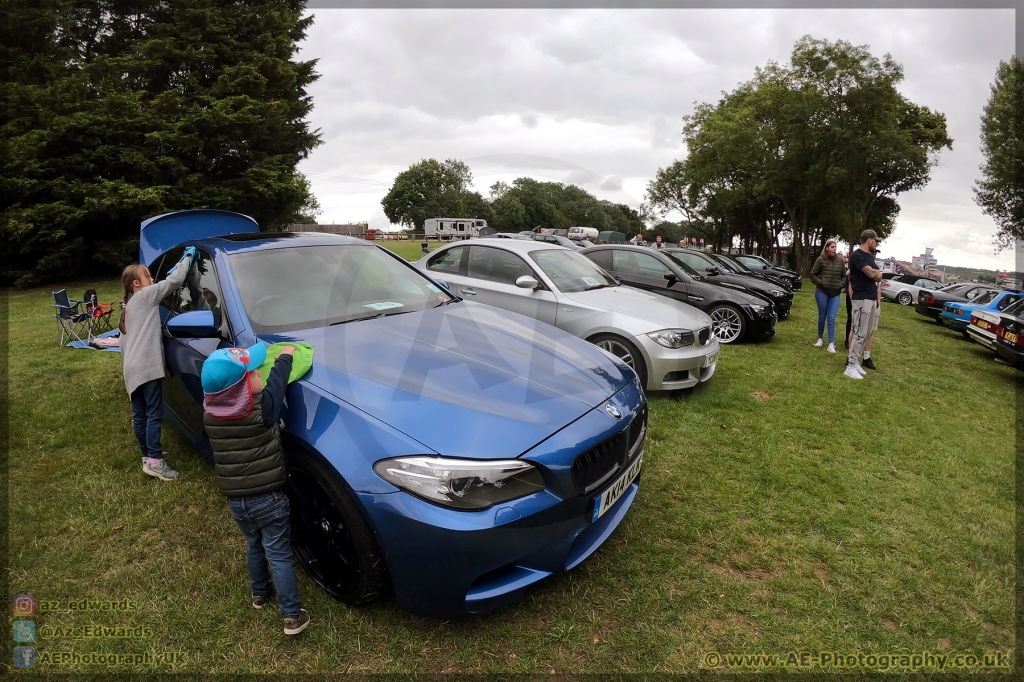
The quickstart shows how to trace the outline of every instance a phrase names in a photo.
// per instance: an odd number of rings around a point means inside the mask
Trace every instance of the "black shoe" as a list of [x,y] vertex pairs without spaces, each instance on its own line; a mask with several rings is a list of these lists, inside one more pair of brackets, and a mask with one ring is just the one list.
[[301,608],[299,616],[292,618],[284,618],[284,634],[289,635],[296,635],[302,632],[307,627],[310,622],[310,617],[307,611]]
[[849,341],[844,341],[844,345],[847,350],[849,350]]
[[877,368],[873,362],[872,358],[865,358],[861,364],[861,366],[872,370],[876,370]]
[[273,594],[267,595],[260,595],[252,594],[252,606],[257,609],[261,609],[265,606],[272,600]]

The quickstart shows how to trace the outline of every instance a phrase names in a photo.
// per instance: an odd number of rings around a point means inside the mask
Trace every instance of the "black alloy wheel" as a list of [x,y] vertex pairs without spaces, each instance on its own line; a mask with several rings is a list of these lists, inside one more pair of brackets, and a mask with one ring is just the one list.
[[388,584],[386,564],[371,529],[348,492],[340,482],[337,474],[320,456],[294,450],[289,453],[289,476],[286,489],[291,505],[292,548],[297,559],[311,579],[337,600],[353,606],[374,601],[386,591]]
[[600,348],[616,356],[636,372],[639,378],[642,387],[646,390],[647,382],[647,370],[645,360],[640,352],[633,343],[619,336],[611,334],[601,334],[588,339]]
[[740,341],[746,333],[746,322],[740,310],[728,305],[719,305],[712,308],[708,313],[711,320],[712,332],[721,344],[728,344]]

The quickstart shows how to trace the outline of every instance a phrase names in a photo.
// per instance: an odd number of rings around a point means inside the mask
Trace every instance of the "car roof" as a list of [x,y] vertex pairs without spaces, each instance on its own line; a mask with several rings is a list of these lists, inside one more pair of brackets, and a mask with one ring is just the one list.
[[527,240],[500,238],[478,238],[465,243],[459,242],[456,244],[465,246],[474,245],[487,246],[491,246],[509,251],[520,253],[526,253],[536,251],[556,249],[571,252],[575,252],[573,249],[549,242],[539,241],[531,239]]
[[375,243],[364,239],[328,233],[312,232],[261,232],[245,234],[210,237],[190,242],[209,251],[220,251],[228,254],[285,248],[317,246],[344,245],[357,246],[363,245],[370,246]]

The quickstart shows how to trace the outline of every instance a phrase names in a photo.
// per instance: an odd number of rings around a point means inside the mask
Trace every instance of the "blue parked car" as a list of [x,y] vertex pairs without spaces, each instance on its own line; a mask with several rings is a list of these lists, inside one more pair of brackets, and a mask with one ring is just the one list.
[[623,519],[637,495],[647,420],[647,403],[634,371],[592,344],[529,317],[460,299],[395,255],[368,241],[328,234],[261,233],[252,218],[224,211],[198,210],[160,215],[141,224],[140,259],[160,281],[189,245],[199,253],[182,289],[164,299],[160,314],[167,330],[165,350],[169,373],[164,390],[166,415],[205,455],[213,457],[202,423],[201,365],[214,348],[286,341],[308,342],[315,348],[312,370],[288,388],[283,432],[289,457],[293,547],[306,572],[331,595],[351,605],[370,602],[392,587],[400,609],[436,618],[488,611],[519,600],[527,586],[578,565],[602,544]]
[[969,302],[949,302],[944,304],[939,320],[948,328],[962,332],[966,338],[970,338],[967,330],[970,324],[972,312],[980,310],[1000,312],[1021,298],[1021,292],[1006,290],[992,290],[981,295]]

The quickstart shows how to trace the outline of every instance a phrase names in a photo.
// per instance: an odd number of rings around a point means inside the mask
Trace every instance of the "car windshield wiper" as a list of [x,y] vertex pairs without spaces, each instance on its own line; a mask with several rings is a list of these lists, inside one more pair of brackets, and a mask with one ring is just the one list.
[[342,320],[332,323],[327,326],[334,326],[353,322],[380,318],[414,312],[410,310],[405,310],[403,311],[398,311],[389,313],[387,312],[380,312],[375,314],[352,318],[346,320]]

